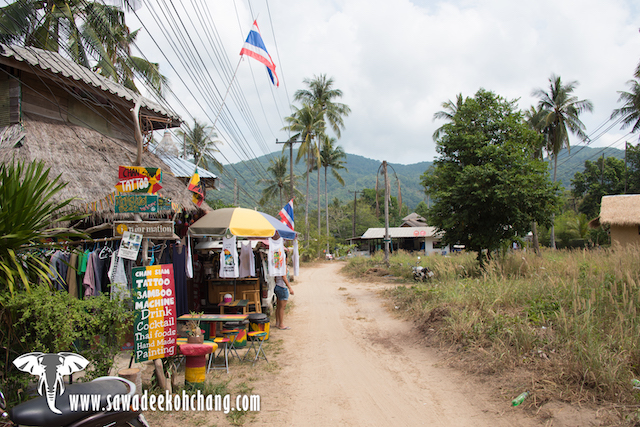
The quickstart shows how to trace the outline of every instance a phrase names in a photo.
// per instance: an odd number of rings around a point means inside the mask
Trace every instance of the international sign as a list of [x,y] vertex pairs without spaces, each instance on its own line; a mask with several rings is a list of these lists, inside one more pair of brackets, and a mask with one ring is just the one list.
[[172,264],[159,265],[143,267],[133,267],[132,272],[132,279],[134,295],[134,351],[136,363],[176,355],[177,323],[175,308],[175,288],[173,266]]
[[129,194],[127,195],[119,195],[115,196],[115,213],[155,213],[159,211],[158,195],[134,194]]
[[114,231],[116,236],[122,236],[125,231],[137,234],[141,234],[145,238],[168,239],[172,239],[175,237],[174,232],[174,225],[173,221],[114,221]]

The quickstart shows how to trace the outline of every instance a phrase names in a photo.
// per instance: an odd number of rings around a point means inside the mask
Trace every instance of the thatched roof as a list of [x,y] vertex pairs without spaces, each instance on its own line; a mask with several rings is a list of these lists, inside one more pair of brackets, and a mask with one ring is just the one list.
[[[52,177],[61,175],[61,180],[69,184],[58,195],[58,200],[76,198],[73,204],[77,208],[94,213],[96,219],[130,218],[132,214],[115,214],[113,200],[116,193],[115,185],[118,181],[118,170],[120,165],[126,166],[133,165],[136,158],[136,147],[132,144],[118,139],[105,136],[96,131],[67,123],[49,120],[39,117],[36,121],[24,115],[23,126],[15,125],[0,129],[0,162],[5,163],[14,158],[28,161],[41,160],[50,168]],[[198,207],[192,201],[192,194],[180,180],[173,175],[168,167],[154,154],[145,151],[141,166],[162,168],[163,174],[161,196],[170,198],[175,208],[183,208],[190,212],[198,211]],[[200,209],[211,210],[204,202]]]
[[608,224],[620,226],[627,226],[640,225],[640,194],[634,194],[632,195],[621,195],[603,196],[601,203],[601,210],[598,222],[602,224]]

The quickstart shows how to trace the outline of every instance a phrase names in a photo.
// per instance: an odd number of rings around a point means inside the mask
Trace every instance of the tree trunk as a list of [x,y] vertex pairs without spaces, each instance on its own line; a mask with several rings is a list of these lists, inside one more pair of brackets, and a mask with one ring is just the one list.
[[309,159],[309,155],[307,152],[306,157],[307,157],[306,162],[306,187],[305,210],[305,229],[306,236],[305,238],[306,244],[308,247],[309,237],[309,223],[308,218],[309,196],[309,166],[310,162]]
[[[555,214],[553,214],[552,217],[552,222],[550,232],[550,246],[552,249],[556,249],[555,234],[555,228],[554,224],[555,220]],[[556,182],[557,166],[557,154],[554,154],[554,167],[553,180],[554,184]]]
[[[322,236],[321,235],[321,212],[320,185],[320,166],[321,165],[317,164],[317,202],[318,214],[317,212],[318,237]],[[319,161],[319,159],[316,160]]]
[[326,226],[327,248],[327,252],[328,254],[330,249],[329,246],[329,220],[328,205],[328,201],[327,180],[327,167],[325,167],[325,204],[326,222]]
[[535,253],[539,256],[541,256],[541,251],[540,253],[538,234],[537,226],[537,222],[533,220],[532,225],[532,233],[533,237],[532,239],[533,249]]

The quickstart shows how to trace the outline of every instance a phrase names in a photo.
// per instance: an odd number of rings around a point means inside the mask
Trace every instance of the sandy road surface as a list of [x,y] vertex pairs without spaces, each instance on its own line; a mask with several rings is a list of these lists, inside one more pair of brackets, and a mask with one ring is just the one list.
[[375,293],[382,285],[350,280],[339,274],[342,263],[334,262],[301,269],[301,275],[293,283],[295,294],[291,299],[295,306],[285,321],[292,330],[276,330],[272,332],[274,339],[282,339],[283,350],[278,355],[279,373],[267,383],[260,381],[254,391],[262,395],[262,411],[254,420],[256,424],[274,426],[475,426],[529,426],[540,425],[517,408],[489,393],[486,388],[452,369],[440,365],[436,352],[419,344],[412,324],[395,318],[383,305],[383,300]]

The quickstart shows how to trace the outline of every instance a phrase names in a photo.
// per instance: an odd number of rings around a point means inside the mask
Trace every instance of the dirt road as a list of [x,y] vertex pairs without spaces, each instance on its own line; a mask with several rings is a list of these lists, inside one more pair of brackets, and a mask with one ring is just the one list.
[[282,349],[277,356],[279,373],[267,383],[259,381],[254,390],[262,395],[262,411],[254,420],[257,424],[273,426],[472,426],[532,426],[541,424],[528,416],[519,408],[511,408],[509,400],[501,400],[480,384],[451,369],[441,365],[436,351],[421,345],[412,324],[395,318],[383,305],[376,291],[388,285],[351,281],[338,273],[343,263],[332,262],[302,269],[294,284],[295,295],[290,298],[294,306],[286,320],[292,330],[276,330],[272,332],[274,340],[282,339]]

